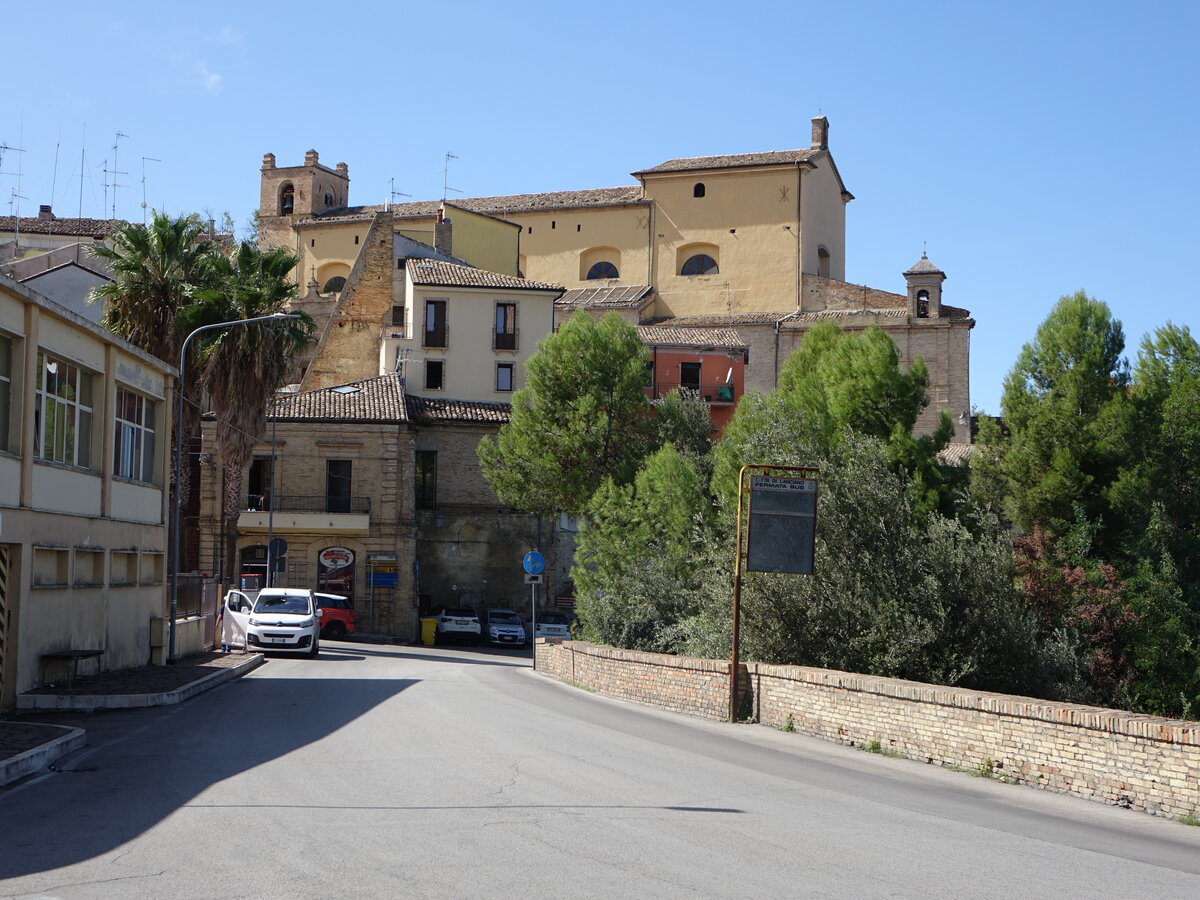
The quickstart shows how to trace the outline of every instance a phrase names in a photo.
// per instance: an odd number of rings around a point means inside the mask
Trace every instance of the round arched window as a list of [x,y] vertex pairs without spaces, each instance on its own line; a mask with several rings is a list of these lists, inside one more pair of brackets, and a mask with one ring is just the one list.
[[616,266],[612,263],[608,261],[600,261],[591,266],[586,276],[588,280],[603,279],[613,279],[619,277],[619,272]]
[[327,281],[322,289],[321,293],[338,293],[342,291],[346,283],[346,278],[342,276],[334,276]]
[[280,197],[280,215],[289,215],[293,214],[294,206],[294,196],[295,192],[292,184],[288,183],[282,187]]
[[681,274],[686,276],[718,274],[719,270],[716,261],[710,256],[706,254],[698,254],[689,258],[683,265],[681,269]]

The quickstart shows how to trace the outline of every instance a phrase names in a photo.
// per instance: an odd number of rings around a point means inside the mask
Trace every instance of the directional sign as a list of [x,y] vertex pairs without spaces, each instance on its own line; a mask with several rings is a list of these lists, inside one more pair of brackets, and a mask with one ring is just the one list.
[[536,575],[541,573],[545,567],[545,561],[543,556],[537,551],[531,551],[524,556],[523,561],[523,565],[525,572],[531,575]]

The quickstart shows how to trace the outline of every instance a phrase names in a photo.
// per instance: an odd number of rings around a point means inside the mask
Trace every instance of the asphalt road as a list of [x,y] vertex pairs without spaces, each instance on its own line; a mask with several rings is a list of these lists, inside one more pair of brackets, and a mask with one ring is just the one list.
[[713,723],[622,704],[538,677],[519,652],[324,643],[319,660],[276,658],[244,678],[175,707],[58,718],[87,728],[91,746],[60,761],[60,770],[0,792],[0,896],[161,898],[226,897],[1020,897],[1200,897],[1200,828],[858,751],[756,726]]

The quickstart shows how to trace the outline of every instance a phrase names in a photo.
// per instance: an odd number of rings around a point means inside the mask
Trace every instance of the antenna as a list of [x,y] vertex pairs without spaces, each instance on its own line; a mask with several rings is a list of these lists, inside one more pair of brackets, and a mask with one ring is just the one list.
[[448,151],[445,153],[445,161],[443,171],[443,192],[442,201],[445,202],[448,191],[453,191],[457,193],[462,193],[462,191],[448,186],[448,173],[450,160],[460,158]]
[[83,190],[85,170],[85,156],[86,134],[86,124],[85,122],[83,134],[83,146],[81,146],[80,181],[78,217],[82,218],[82,206]]
[[5,152],[16,152],[21,153],[25,152],[23,148],[15,147],[8,145],[5,143],[0,143],[0,175],[15,175],[20,177],[20,172],[7,172],[3,170],[3,157]]
[[392,202],[394,201],[396,197],[410,197],[413,195],[395,190],[395,177],[389,179],[389,184],[390,188],[388,201],[385,205],[386,210],[390,211]]
[[143,194],[143,199],[141,203],[141,207],[143,211],[143,225],[146,225],[146,212],[147,208],[146,185],[145,163],[148,161],[159,162],[163,160],[142,156],[142,175],[141,182]]
[[114,170],[106,170],[106,175],[110,174],[114,176],[112,184],[113,193],[112,206],[112,219],[116,220],[117,192],[117,188],[126,186],[117,183],[115,179],[115,175],[124,175],[129,173],[117,170],[117,162],[119,142],[120,138],[129,138],[127,134],[117,131],[114,140],[114,144],[112,147]]

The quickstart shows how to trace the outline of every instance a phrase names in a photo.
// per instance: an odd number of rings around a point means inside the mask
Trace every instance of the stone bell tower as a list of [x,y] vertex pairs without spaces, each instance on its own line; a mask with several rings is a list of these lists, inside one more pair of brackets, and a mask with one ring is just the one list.
[[946,274],[930,261],[924,252],[921,259],[908,270],[903,273],[907,283],[908,315],[912,318],[941,318],[941,308],[942,284],[946,278]]
[[275,154],[264,153],[261,170],[259,215],[260,247],[280,246],[293,247],[296,240],[291,228],[295,221],[348,206],[349,183],[348,168],[345,163],[338,163],[334,170],[320,164],[317,150],[308,150],[302,166],[277,167]]

